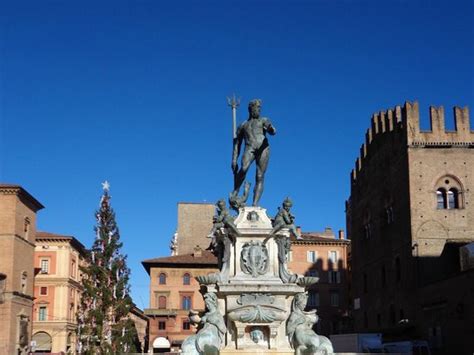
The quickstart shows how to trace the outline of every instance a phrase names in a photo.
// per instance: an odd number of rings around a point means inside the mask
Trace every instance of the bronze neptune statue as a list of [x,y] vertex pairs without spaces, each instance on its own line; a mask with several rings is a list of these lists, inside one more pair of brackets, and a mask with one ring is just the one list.
[[[256,163],[256,181],[254,189],[253,206],[257,206],[263,192],[264,177],[268,164],[270,153],[270,149],[266,134],[274,135],[276,131],[268,118],[260,117],[261,103],[260,99],[251,100],[248,106],[249,116],[248,120],[243,123],[238,127],[233,144],[232,169],[234,176],[234,186],[233,195],[238,195],[240,189],[245,179],[247,172],[254,160]],[[242,142],[245,142],[245,146],[241,161],[240,170],[237,163]]]

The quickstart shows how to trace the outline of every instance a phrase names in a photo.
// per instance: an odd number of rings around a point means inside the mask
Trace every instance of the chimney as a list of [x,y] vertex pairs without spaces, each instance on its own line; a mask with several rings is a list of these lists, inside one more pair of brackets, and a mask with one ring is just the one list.
[[328,236],[334,236],[334,233],[331,227],[325,227],[323,234],[323,235]]
[[338,239],[345,239],[344,230],[343,231],[342,229],[338,231]]
[[202,257],[202,250],[199,245],[196,245],[196,247],[194,247],[194,251],[193,256],[196,257]]

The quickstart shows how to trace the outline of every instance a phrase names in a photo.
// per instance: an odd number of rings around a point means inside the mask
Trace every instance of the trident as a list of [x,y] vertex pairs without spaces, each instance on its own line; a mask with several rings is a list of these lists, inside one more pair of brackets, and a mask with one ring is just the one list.
[[227,97],[227,102],[229,107],[230,106],[232,109],[233,123],[232,127],[233,133],[233,139],[235,139],[237,138],[236,133],[236,112],[237,108],[240,104],[240,98],[236,98],[235,94],[234,93],[232,97]]

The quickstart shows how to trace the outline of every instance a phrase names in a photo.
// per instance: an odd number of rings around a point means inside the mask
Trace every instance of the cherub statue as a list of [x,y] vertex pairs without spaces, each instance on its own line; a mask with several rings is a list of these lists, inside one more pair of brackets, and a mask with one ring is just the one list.
[[292,312],[287,322],[287,334],[291,345],[295,350],[295,355],[300,355],[304,350],[304,353],[318,354],[324,355],[333,353],[333,348],[330,340],[326,337],[317,335],[312,328],[314,324],[319,320],[315,310],[308,311],[304,311],[307,301],[308,295],[304,292],[295,295],[292,304]]
[[239,236],[240,234],[236,227],[234,223],[234,217],[230,213],[226,206],[225,200],[221,199],[216,204],[217,210],[217,214],[213,218],[213,226],[208,236],[210,238],[214,239],[217,231],[221,228],[226,228],[231,235],[235,236]]
[[274,219],[273,224],[273,229],[269,235],[275,235],[279,231],[284,228],[288,228],[293,235],[298,239],[301,239],[301,234],[298,230],[294,224],[295,216],[291,214],[290,210],[292,206],[292,201],[287,197],[283,202],[281,207],[279,207],[278,212]]
[[[225,201],[222,199],[216,203],[217,210],[217,214],[213,219],[213,226],[208,237],[212,239],[209,247],[218,258],[219,262],[220,273],[216,275],[216,280],[222,282],[227,281],[230,268],[230,262],[231,246],[236,236],[240,236],[240,232],[237,229],[234,223],[234,218],[227,209]],[[222,229],[226,229],[223,232]]]

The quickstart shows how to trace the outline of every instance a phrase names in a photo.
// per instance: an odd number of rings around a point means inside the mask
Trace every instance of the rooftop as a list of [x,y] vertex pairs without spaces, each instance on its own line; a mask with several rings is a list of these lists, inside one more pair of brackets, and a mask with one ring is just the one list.
[[203,250],[198,253],[194,253],[181,255],[172,256],[149,259],[142,261],[142,265],[143,265],[149,274],[150,270],[150,266],[175,266],[180,265],[191,267],[195,266],[199,267],[206,266],[210,266],[217,267],[217,257],[211,252],[207,250]]
[[0,183],[0,192],[3,193],[13,193],[19,196],[19,198],[23,199],[25,203],[29,204],[30,206],[35,212],[44,208],[44,206],[30,194],[23,188],[19,185],[14,184]]
[[64,235],[41,231],[37,231],[36,236],[35,234],[35,239],[37,243],[43,241],[67,241],[80,252],[84,255],[87,251],[87,250],[83,244],[73,236]]

